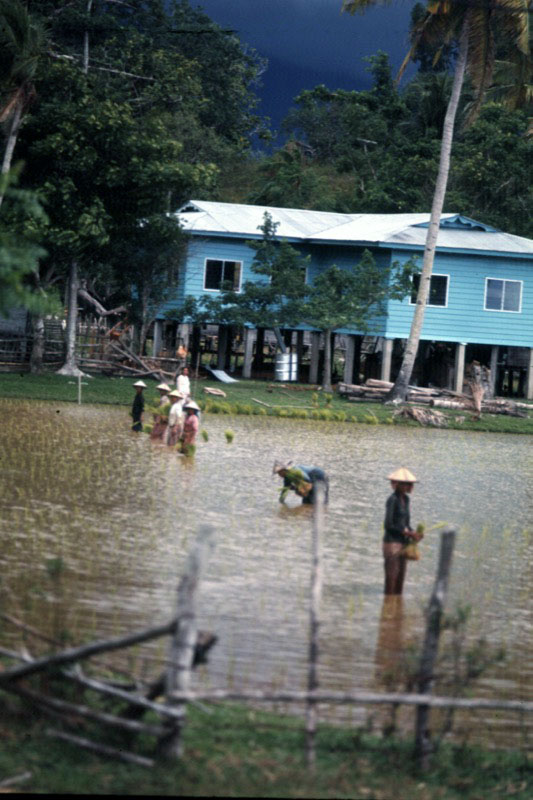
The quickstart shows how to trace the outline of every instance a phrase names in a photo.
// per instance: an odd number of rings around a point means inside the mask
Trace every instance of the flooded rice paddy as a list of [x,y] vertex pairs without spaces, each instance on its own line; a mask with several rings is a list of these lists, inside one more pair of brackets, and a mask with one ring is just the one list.
[[[319,679],[322,690],[390,690],[392,670],[424,630],[423,611],[433,585],[438,549],[438,531],[429,532],[422,543],[422,561],[409,564],[403,599],[398,607],[384,606],[381,544],[383,508],[390,487],[384,476],[404,463],[420,478],[412,496],[412,523],[450,523],[458,528],[448,607],[470,604],[469,647],[480,637],[507,651],[505,663],[491,666],[476,683],[473,695],[530,700],[533,683],[533,620],[531,598],[533,571],[533,457],[530,437],[385,426],[306,422],[256,417],[207,416],[201,421],[210,439],[199,438],[196,458],[187,460],[130,431],[127,409],[1,400],[0,588],[3,611],[48,635],[74,643],[115,635],[168,620],[174,611],[176,583],[199,523],[208,521],[216,528],[216,546],[200,591],[200,627],[220,636],[208,663],[195,672],[196,687],[305,689],[307,645],[311,515],[292,493],[285,508],[277,502],[281,481],[270,474],[275,456],[323,466],[330,475],[330,499],[323,545],[324,571]],[[532,720],[512,713],[485,711],[457,717],[457,736],[502,746],[520,745],[532,730]],[[165,644],[158,642],[106,658],[146,679],[156,676],[164,664]],[[339,719],[380,726],[387,714],[382,710],[357,708],[323,710]],[[0,624],[0,643],[8,647],[20,646],[23,634],[6,621]],[[223,432],[230,427],[236,435],[229,445]],[[401,724],[410,725],[411,710]]]

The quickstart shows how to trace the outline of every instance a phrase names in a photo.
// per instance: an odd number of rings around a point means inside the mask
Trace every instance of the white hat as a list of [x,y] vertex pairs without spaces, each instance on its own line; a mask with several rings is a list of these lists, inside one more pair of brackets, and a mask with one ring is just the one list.
[[413,473],[411,473],[406,467],[401,467],[393,472],[388,476],[388,480],[392,480],[397,482],[406,483],[412,483],[417,482],[417,480]]
[[166,383],[162,383],[155,387],[159,390],[165,391],[166,392],[170,392],[170,388]]
[[133,384],[133,386],[147,388],[147,386],[141,379]]
[[191,409],[200,411],[200,408],[194,400],[190,400],[184,405],[184,409],[190,408]]
[[185,396],[182,393],[176,389],[173,390],[169,392],[169,397],[182,398]]

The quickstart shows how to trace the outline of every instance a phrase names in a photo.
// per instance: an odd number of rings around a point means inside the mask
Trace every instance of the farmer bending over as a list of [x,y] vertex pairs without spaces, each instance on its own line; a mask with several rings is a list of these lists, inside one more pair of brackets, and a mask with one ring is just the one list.
[[329,485],[329,479],[325,472],[320,468],[313,466],[307,466],[295,464],[291,461],[283,462],[275,460],[273,468],[273,474],[277,474],[285,480],[279,498],[279,503],[284,503],[287,495],[290,490],[294,491],[301,497],[304,504],[313,504],[315,497],[315,484],[320,481],[324,483],[324,502],[328,503]]

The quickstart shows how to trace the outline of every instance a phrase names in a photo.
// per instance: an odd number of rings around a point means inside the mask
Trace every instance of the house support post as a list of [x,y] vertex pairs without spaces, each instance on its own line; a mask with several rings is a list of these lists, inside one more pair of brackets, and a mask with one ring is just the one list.
[[346,345],[344,367],[344,374],[343,378],[345,383],[350,384],[353,382],[354,372],[354,365],[356,346],[356,337],[353,335],[346,335]]
[[465,355],[466,343],[456,343],[455,363],[454,384],[454,391],[459,393],[463,392],[465,362]]
[[527,380],[526,395],[526,399],[533,400],[533,348],[529,348],[529,361],[527,371]]
[[256,343],[254,359],[253,364],[253,368],[254,372],[261,372],[263,369],[264,345],[264,339],[265,329],[261,327],[257,329],[256,336]]
[[160,354],[162,347],[162,342],[163,320],[155,320],[153,328],[153,349],[152,347],[153,356],[156,357]]
[[244,328],[243,336],[244,342],[244,356],[242,372],[242,378],[251,378],[253,351],[254,343],[256,336],[256,330],[249,328]]
[[178,326],[177,335],[178,341],[182,343],[186,350],[190,349],[189,348],[189,342],[190,330],[192,326],[188,323],[180,323]]
[[225,370],[226,366],[226,360],[228,340],[228,327],[224,325],[218,325],[218,337],[217,360],[217,369]]
[[303,361],[304,349],[304,331],[298,329],[296,340],[296,348],[298,364],[301,365]]
[[381,370],[381,380],[390,381],[391,371],[392,355],[394,340],[392,339],[383,339],[383,344]]
[[309,382],[315,385],[318,381],[318,371],[320,347],[320,333],[316,332],[311,332],[311,361],[309,375]]
[[499,346],[494,346],[491,348],[490,369],[490,388],[491,396],[494,397],[496,393],[498,360],[499,350]]

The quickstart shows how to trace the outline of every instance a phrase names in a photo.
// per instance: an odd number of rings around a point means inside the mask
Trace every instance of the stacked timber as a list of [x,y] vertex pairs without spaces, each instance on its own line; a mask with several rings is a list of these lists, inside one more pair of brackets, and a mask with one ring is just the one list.
[[[476,393],[477,384],[469,387],[472,394],[466,394],[455,392],[451,390],[432,387],[427,388],[423,387],[410,386],[406,402],[433,407],[470,411],[477,413],[502,414],[520,417],[528,417],[528,404],[501,399],[492,398],[482,399]],[[338,384],[338,393],[351,402],[385,401],[393,383],[388,381],[373,379],[368,379],[364,384],[358,385],[342,383]]]

